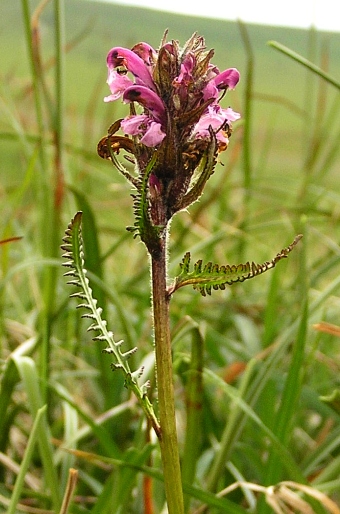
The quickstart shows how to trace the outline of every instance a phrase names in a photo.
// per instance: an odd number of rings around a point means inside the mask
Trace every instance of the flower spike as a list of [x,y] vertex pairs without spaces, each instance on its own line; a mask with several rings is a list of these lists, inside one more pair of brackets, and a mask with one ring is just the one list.
[[[145,42],[138,43],[130,49],[119,47],[112,48],[107,56],[108,82],[111,94],[103,100],[110,102],[119,99],[130,104],[130,113],[118,124],[124,135],[109,135],[101,139],[97,150],[101,157],[110,160],[119,168],[116,156],[122,149],[132,154],[137,175],[136,181],[125,169],[120,169],[137,190],[133,193],[137,232],[151,254],[155,255],[155,234],[160,237],[165,234],[167,225],[175,213],[186,208],[199,198],[208,179],[214,171],[219,153],[227,149],[232,131],[231,124],[241,116],[230,108],[221,108],[220,100],[227,90],[234,90],[241,76],[235,67],[220,71],[211,61],[215,51],[206,49],[204,38],[194,33],[181,50],[178,41],[166,41],[167,33],[157,51]],[[156,190],[151,184],[157,184]]]

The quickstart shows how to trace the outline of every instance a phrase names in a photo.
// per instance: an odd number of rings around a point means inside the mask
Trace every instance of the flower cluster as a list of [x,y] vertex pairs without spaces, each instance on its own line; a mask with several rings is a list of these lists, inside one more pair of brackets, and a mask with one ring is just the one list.
[[[139,43],[130,50],[122,47],[113,47],[107,55],[108,84],[112,93],[103,100],[110,102],[122,98],[123,102],[130,104],[130,114],[113,125],[114,129],[99,143],[98,152],[101,157],[114,160],[113,154],[123,149],[133,154],[138,176],[149,174],[148,179],[151,224],[165,226],[174,213],[188,206],[201,195],[206,182],[214,170],[218,153],[227,149],[231,132],[231,123],[241,116],[230,108],[222,108],[219,102],[227,90],[234,89],[240,79],[238,69],[230,68],[221,72],[210,62],[215,52],[206,50],[204,39],[195,33],[181,50],[177,41],[167,42],[164,37],[158,52],[146,43]],[[115,135],[119,128],[124,132],[124,136]],[[136,181],[130,176],[131,181],[136,185]]]

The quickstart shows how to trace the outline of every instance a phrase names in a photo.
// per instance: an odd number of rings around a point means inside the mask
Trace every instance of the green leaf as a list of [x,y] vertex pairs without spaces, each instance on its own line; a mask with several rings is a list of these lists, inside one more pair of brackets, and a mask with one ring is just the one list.
[[[40,376],[36,365],[33,359],[24,355],[15,354],[12,357],[19,374],[25,391],[27,395],[29,409],[33,419],[37,421],[36,429],[38,430],[37,438],[40,456],[43,464],[45,485],[49,493],[54,511],[58,512],[61,504],[61,496],[58,485],[58,473],[53,461],[54,454],[51,439],[51,431],[48,422],[45,409],[41,410],[44,406]],[[31,452],[25,456],[30,462],[31,456]],[[34,441],[29,439],[29,445],[34,445]],[[43,419],[39,418],[41,414]]]
[[15,514],[18,510],[17,504],[18,504],[24,485],[25,477],[28,471],[30,465],[33,458],[33,453],[35,445],[39,437],[44,429],[44,418],[46,411],[46,404],[37,410],[33,425],[30,430],[29,438],[25,449],[25,453],[20,466],[20,470],[16,479],[11,498],[10,502],[8,506],[7,514]]
[[[189,368],[185,374],[187,380],[186,387],[186,417],[187,421],[185,439],[182,461],[182,478],[183,482],[192,485],[195,479],[197,463],[202,450],[203,430],[203,415],[202,411],[203,403],[203,380],[204,340],[198,325],[191,321],[191,355]],[[189,512],[190,500],[190,496],[186,495],[184,499],[185,507],[185,512]]]
[[133,348],[125,352],[121,352],[122,340],[116,342],[113,333],[107,329],[107,321],[102,318],[102,309],[97,306],[97,300],[93,298],[92,292],[85,267],[83,248],[82,229],[81,225],[83,212],[79,211],[70,222],[63,238],[63,244],[61,247],[64,252],[63,256],[66,260],[63,265],[71,269],[63,275],[70,278],[68,284],[78,287],[82,291],[77,291],[69,296],[79,298],[82,302],[77,306],[86,310],[82,317],[91,319],[91,323],[87,330],[97,332],[92,340],[105,342],[107,346],[103,351],[114,356],[115,362],[110,365],[112,370],[122,370],[125,378],[125,386],[135,394],[152,425],[156,433],[160,433],[158,421],[156,417],[152,406],[146,394],[148,386],[148,382],[139,387],[137,380],[142,375],[143,369],[139,369],[133,372],[131,370],[128,363],[128,359],[138,348]]
[[181,270],[180,274],[176,277],[173,284],[168,290],[169,296],[181,287],[188,285],[192,285],[194,289],[199,291],[203,296],[210,295],[212,288],[216,290],[220,289],[224,290],[226,285],[231,285],[236,282],[242,282],[261,274],[270,269],[274,268],[278,261],[287,257],[302,237],[302,235],[298,235],[290,245],[279,252],[273,259],[262,264],[257,264],[249,261],[244,264],[232,265],[220,265],[209,262],[203,266],[201,259],[195,263],[193,271],[190,272],[190,252],[186,253],[180,266]]

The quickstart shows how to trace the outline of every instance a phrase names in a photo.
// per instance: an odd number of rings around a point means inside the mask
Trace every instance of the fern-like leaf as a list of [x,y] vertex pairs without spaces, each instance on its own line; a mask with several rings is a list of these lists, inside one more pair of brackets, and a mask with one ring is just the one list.
[[192,285],[194,289],[199,291],[203,296],[210,295],[212,289],[217,290],[219,289],[224,290],[226,286],[238,282],[242,282],[261,274],[270,269],[274,268],[280,260],[287,257],[302,237],[302,235],[298,235],[290,245],[282,250],[270,261],[260,264],[253,262],[246,262],[245,264],[231,265],[220,265],[209,262],[203,266],[201,259],[195,263],[192,271],[190,271],[190,252],[186,253],[180,266],[181,270],[179,275],[175,279],[173,284],[168,290],[168,294],[170,295],[180,288],[187,285]]
[[155,431],[159,435],[160,432],[159,425],[152,406],[146,395],[147,383],[139,387],[137,380],[141,375],[141,370],[132,372],[127,361],[138,348],[134,348],[125,352],[120,351],[123,341],[115,341],[113,333],[107,329],[107,321],[101,318],[102,309],[97,306],[97,300],[93,298],[91,289],[85,267],[81,228],[82,212],[77,212],[66,229],[61,248],[65,252],[62,257],[67,260],[62,265],[72,269],[64,273],[66,277],[71,278],[67,283],[81,289],[69,296],[79,298],[81,301],[77,308],[83,308],[87,311],[81,315],[84,318],[88,318],[92,321],[87,331],[94,331],[96,334],[92,340],[105,342],[107,346],[103,351],[114,356],[115,362],[111,365],[112,369],[121,369],[124,375],[126,387],[132,390],[138,399],[144,411],[150,420]]

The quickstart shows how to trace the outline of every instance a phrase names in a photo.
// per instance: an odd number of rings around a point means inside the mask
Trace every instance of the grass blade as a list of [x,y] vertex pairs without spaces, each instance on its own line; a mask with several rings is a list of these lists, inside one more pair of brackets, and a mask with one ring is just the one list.
[[25,476],[31,463],[32,458],[35,445],[40,432],[44,423],[44,417],[46,413],[46,405],[38,409],[30,433],[25,451],[24,457],[21,463],[20,470],[15,483],[7,513],[8,514],[16,514],[17,510],[17,505],[19,501],[24,483]]
[[335,87],[340,90],[340,82],[327,73],[304,57],[282,44],[278,42],[274,41],[269,41],[268,45],[279,51],[294,60],[322,78]]
[[[59,482],[57,472],[53,460],[53,449],[51,443],[51,434],[45,414],[41,423],[40,421],[37,429],[38,431],[39,453],[43,464],[44,474],[47,488],[50,494],[53,507],[56,512],[59,510],[61,503],[61,497],[58,484]],[[35,363],[31,358],[24,356],[14,356],[13,358],[21,378],[27,395],[31,415],[34,419],[43,405],[41,392],[39,386],[39,375]]]

